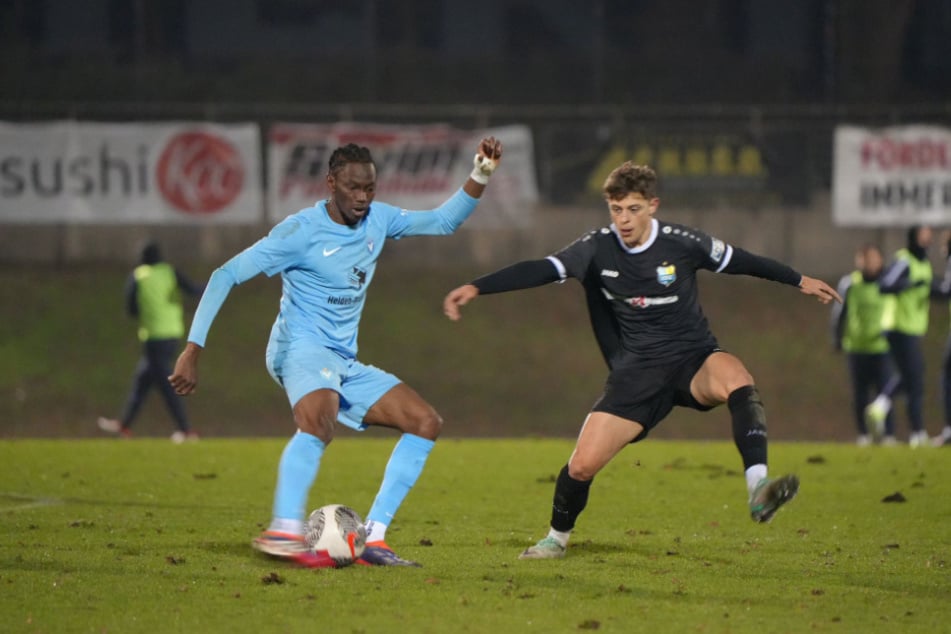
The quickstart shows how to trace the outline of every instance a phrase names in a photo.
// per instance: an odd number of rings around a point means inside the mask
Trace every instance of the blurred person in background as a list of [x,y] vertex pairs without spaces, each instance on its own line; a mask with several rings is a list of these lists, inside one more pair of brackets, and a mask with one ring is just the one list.
[[934,235],[930,226],[916,226],[908,228],[906,247],[899,249],[880,278],[880,289],[885,299],[882,316],[882,327],[889,345],[890,354],[897,372],[864,411],[869,432],[879,438],[886,434],[885,421],[893,406],[893,399],[899,391],[903,391],[906,397],[907,415],[910,427],[909,445],[914,448],[929,444],[929,437],[924,424],[923,413],[925,378],[925,360],[921,342],[928,328],[933,273],[928,253]]
[[[879,282],[883,267],[883,255],[875,245],[867,244],[860,247],[855,254],[855,270],[841,278],[837,290],[843,301],[832,305],[831,321],[834,350],[846,352],[851,385],[853,413],[858,434],[856,443],[860,446],[868,446],[871,442],[864,415],[866,406],[886,385],[893,374],[888,349],[888,342],[882,330],[882,315],[884,299],[880,291]],[[885,419],[884,435],[881,439],[882,444],[895,445],[893,412],[889,411]]]
[[[951,446],[951,323],[949,323],[949,334],[946,341],[943,356],[941,374],[941,383],[943,404],[944,426],[942,430],[931,442],[936,446]],[[942,280],[935,286],[934,293],[937,297],[946,299],[951,298],[951,231],[946,231],[943,235],[944,250],[946,261],[945,271]],[[951,302],[948,307],[951,309]]]
[[142,345],[142,355],[137,364],[131,388],[120,418],[99,417],[98,422],[99,429],[126,438],[132,438],[131,427],[152,387],[157,387],[177,427],[170,439],[176,443],[198,439],[198,435],[191,427],[183,400],[166,380],[185,332],[182,292],[196,298],[202,293],[202,286],[194,283],[180,271],[163,260],[159,243],[150,240],[142,249],[140,263],[129,275],[125,289],[125,303],[127,313],[138,320],[138,338]]
[[627,161],[610,173],[602,188],[612,224],[586,234],[548,258],[516,263],[452,290],[443,301],[444,313],[453,321],[460,319],[460,308],[478,296],[535,287],[573,277],[582,283],[595,336],[610,371],[603,393],[585,419],[572,454],[556,479],[549,534],[520,554],[519,559],[549,559],[563,557],[578,516],[584,510],[594,477],[626,446],[642,440],[677,406],[706,411],[727,403],[731,416],[733,437],[743,463],[750,515],[755,522],[766,522],[798,492],[799,480],[795,475],[768,478],[766,415],[753,378],[740,359],[719,347],[698,301],[697,270],[748,275],[793,286],[825,303],[842,298],[825,282],[801,274],[784,264],[740,249],[691,227],[659,221],[654,216],[658,209],[657,176],[652,168]]
[[377,171],[369,149],[352,143],[333,150],[326,179],[330,197],[285,218],[264,237],[213,272],[193,320],[186,345],[169,380],[180,395],[192,394],[198,382],[198,361],[213,321],[233,287],[262,273],[283,278],[280,309],[272,329],[266,352],[266,365],[273,379],[286,391],[297,430],[285,447],[279,463],[270,526],[251,542],[256,550],[309,567],[332,567],[329,554],[311,551],[304,536],[306,505],[324,453],[339,422],[359,432],[374,424],[401,432],[385,469],[380,488],[367,516],[367,545],[358,563],[385,566],[419,566],[395,554],[385,540],[387,529],[397,511],[419,477],[443,425],[440,415],[416,391],[392,374],[357,360],[357,337],[364,304],[385,240],[424,235],[451,235],[475,209],[502,155],[502,143],[490,136],[479,141],[471,173],[458,191],[435,210],[409,211],[375,200]]

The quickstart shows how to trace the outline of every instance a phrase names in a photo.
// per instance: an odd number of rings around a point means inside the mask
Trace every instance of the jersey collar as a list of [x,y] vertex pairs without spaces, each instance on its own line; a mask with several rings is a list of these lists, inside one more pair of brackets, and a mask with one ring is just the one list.
[[616,225],[613,222],[610,226],[610,229],[615,236],[621,248],[628,253],[633,254],[640,253],[650,248],[657,238],[659,231],[659,224],[656,218],[651,218],[651,225],[650,234],[647,240],[641,245],[633,248],[626,246],[618,232]]

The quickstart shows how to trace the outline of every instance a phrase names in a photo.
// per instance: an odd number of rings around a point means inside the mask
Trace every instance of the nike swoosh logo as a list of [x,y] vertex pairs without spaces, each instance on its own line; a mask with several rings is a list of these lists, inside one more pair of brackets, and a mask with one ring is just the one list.
[[338,251],[343,247],[339,246],[332,249],[323,248],[323,255],[326,257],[332,255]]

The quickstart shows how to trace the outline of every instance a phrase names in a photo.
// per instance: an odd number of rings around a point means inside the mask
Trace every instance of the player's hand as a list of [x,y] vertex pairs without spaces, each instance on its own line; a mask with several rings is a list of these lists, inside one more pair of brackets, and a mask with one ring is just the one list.
[[799,286],[802,293],[817,297],[820,302],[827,305],[830,301],[834,300],[841,304],[843,300],[836,290],[821,280],[803,275]]
[[178,358],[172,374],[167,378],[178,395],[188,395],[192,393],[196,390],[198,382],[198,363],[201,347],[196,344],[189,342]]
[[490,136],[482,139],[473,160],[473,170],[469,177],[475,181],[483,185],[487,184],[490,177],[497,167],[501,159],[503,150],[502,143],[494,137]]
[[446,296],[443,303],[443,312],[451,321],[457,321],[462,318],[460,308],[480,294],[478,288],[471,284],[466,284],[455,289]]

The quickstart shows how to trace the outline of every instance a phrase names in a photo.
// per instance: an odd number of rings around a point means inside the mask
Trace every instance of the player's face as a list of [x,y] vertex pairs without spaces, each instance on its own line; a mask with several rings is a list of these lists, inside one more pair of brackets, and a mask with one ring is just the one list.
[[625,245],[633,248],[641,245],[649,237],[651,219],[656,212],[659,204],[659,198],[646,199],[641,193],[631,193],[619,199],[611,199],[607,201],[612,221],[616,227]]
[[333,175],[328,175],[327,180],[330,191],[330,215],[336,221],[349,226],[353,226],[360,222],[369,211],[371,203],[375,195],[376,174],[374,165],[365,163],[349,163]]
[[883,259],[881,253],[875,249],[870,249],[862,255],[859,267],[867,277],[876,277],[880,274],[883,267]]

